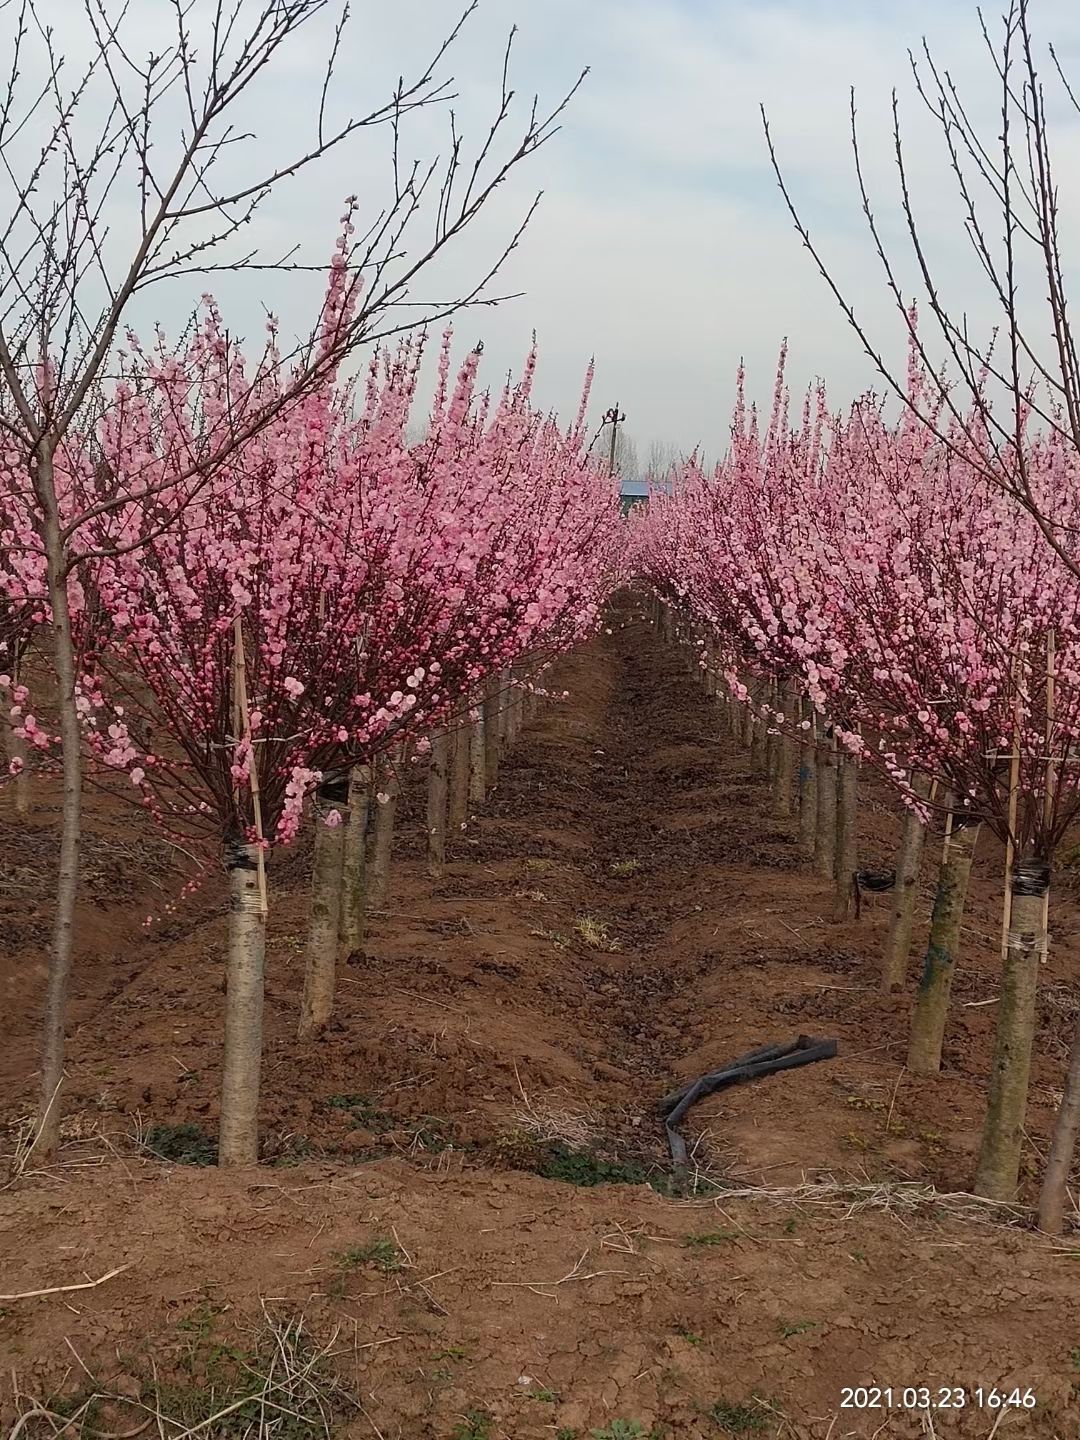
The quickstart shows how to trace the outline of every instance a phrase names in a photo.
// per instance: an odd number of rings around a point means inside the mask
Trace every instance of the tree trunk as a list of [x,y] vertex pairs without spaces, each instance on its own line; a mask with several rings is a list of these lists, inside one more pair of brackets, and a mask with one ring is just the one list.
[[[816,747],[813,728],[805,732],[801,748],[798,775],[799,819],[799,848],[807,856],[815,855],[818,818],[817,811],[817,782]],[[809,719],[812,727],[814,722],[813,708],[807,702],[803,707],[805,719]]]
[[30,807],[29,770],[27,766],[28,752],[26,742],[14,733],[14,727],[5,712],[4,727],[5,755],[8,767],[14,762],[21,766],[17,773],[7,782],[10,788],[12,810],[17,817],[22,818],[28,815]]
[[351,767],[349,778],[347,827],[343,837],[342,888],[340,914],[340,941],[346,956],[358,950],[363,942],[366,919],[367,844],[372,788],[372,767],[366,763]]
[[836,870],[837,808],[837,757],[831,733],[827,733],[818,744],[817,785],[817,830],[815,852],[815,864],[818,874],[833,881]]
[[[906,807],[897,862],[893,909],[883,959],[882,984],[885,993],[903,990],[907,974],[926,831],[926,825],[912,809]],[[929,792],[929,780],[915,775],[911,786],[920,798],[925,799]]]
[[767,749],[765,727],[759,712],[762,691],[760,686],[755,686],[751,693],[751,707],[753,715],[750,750],[750,760],[752,769],[759,772],[767,768]]
[[794,697],[790,690],[784,689],[780,694],[777,708],[784,714],[784,728],[777,738],[776,753],[776,768],[774,773],[772,789],[772,814],[777,817],[789,817],[792,809],[792,774],[794,766],[794,746],[789,731],[793,718]]
[[928,944],[911,1027],[907,1065],[915,1073],[934,1074],[939,1072],[953,977],[961,941],[961,928],[974,853],[980,829],[979,823],[957,827],[954,816],[954,828],[944,848],[933,909]]
[[1012,890],[1012,912],[998,1008],[998,1021],[987,1109],[974,1188],[977,1195],[1000,1201],[1012,1201],[1017,1191],[1035,1021],[1039,959],[1044,943],[1043,900],[1049,888],[1050,864],[1036,857],[1028,857],[1015,866]]
[[255,1165],[258,1159],[258,1109],[261,1065],[266,915],[258,887],[258,847],[240,842],[225,846],[230,888],[224,1054],[219,1133],[219,1165],[224,1166]]
[[446,851],[448,788],[448,762],[449,740],[447,731],[442,731],[432,738],[428,776],[427,813],[427,864],[429,876],[439,879],[444,871]]
[[1039,1228],[1047,1234],[1060,1235],[1064,1230],[1069,1181],[1077,1134],[1080,1123],[1080,1016],[1078,1016],[1073,1036],[1064,1092],[1056,1120],[1053,1139],[1041,1189],[1039,1208]]
[[395,746],[393,755],[385,757],[380,768],[379,791],[388,797],[384,803],[377,803],[372,854],[369,870],[368,898],[370,909],[380,909],[388,897],[390,868],[396,813],[400,784],[398,768],[404,757],[403,747]]
[[495,788],[498,779],[500,736],[500,711],[501,707],[500,690],[501,680],[497,673],[488,677],[485,683],[483,706],[485,757],[484,761],[486,794]]
[[854,876],[858,868],[858,769],[854,757],[846,753],[840,758],[837,793],[836,860],[835,880],[836,888],[835,920],[842,923],[855,917]]
[[475,718],[471,721],[469,729],[470,777],[469,788],[469,799],[472,804],[480,805],[484,803],[487,791],[486,772],[486,758],[487,748],[485,736],[485,722],[482,705],[477,710]]
[[765,701],[768,707],[768,715],[766,721],[765,750],[765,774],[770,786],[770,790],[775,796],[779,761],[779,737],[775,730],[775,721],[772,712],[778,708],[776,701],[775,687],[770,681],[766,690]]
[[304,1040],[322,1033],[332,1017],[335,997],[337,963],[342,916],[343,872],[348,813],[347,804],[352,781],[344,774],[326,777],[316,792],[314,849],[308,942],[298,1038]]
[[710,698],[716,698],[718,693],[717,678],[714,662],[713,646],[707,643],[705,650],[705,657],[704,686],[706,695]]
[[454,728],[453,735],[449,803],[449,823],[453,834],[457,834],[466,826],[468,815],[469,789],[469,758],[470,728],[467,720]]
[[524,728],[525,720],[525,692],[523,686],[519,684],[514,691],[512,700],[513,728],[513,739],[516,744]]
[[516,732],[515,699],[517,692],[513,682],[513,671],[506,671],[506,687],[503,702],[502,745],[504,754],[508,752],[513,748],[516,739]]
[[81,735],[75,700],[76,664],[67,590],[66,563],[56,495],[52,453],[48,450],[38,456],[34,478],[35,491],[43,512],[47,588],[54,636],[53,659],[58,689],[59,724],[62,748],[62,820],[59,865],[44,1017],[39,1107],[33,1149],[39,1160],[52,1160],[58,1147],[61,1110],[60,1092],[64,1076],[66,1012],[71,968],[75,910],[80,875],[82,770]]
[[509,701],[511,693],[511,673],[509,669],[504,669],[501,673],[499,680],[499,718],[498,731],[500,754],[508,747],[511,739],[509,732]]
[[[12,763],[18,766],[17,774],[9,780],[12,808],[16,818],[25,818],[30,812],[30,774],[28,766],[28,747],[26,741],[15,733],[15,727],[9,717],[6,699],[3,703],[3,726],[6,758],[9,771]],[[20,683],[21,657],[17,641],[11,668],[13,688]]]

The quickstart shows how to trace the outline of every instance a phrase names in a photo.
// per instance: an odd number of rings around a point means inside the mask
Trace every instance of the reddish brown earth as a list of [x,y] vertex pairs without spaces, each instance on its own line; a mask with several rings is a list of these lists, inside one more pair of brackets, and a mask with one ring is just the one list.
[[[390,901],[342,973],[338,1020],[322,1041],[297,1043],[308,855],[303,847],[272,862],[262,1168],[233,1174],[149,1158],[139,1144],[165,1125],[215,1132],[221,1032],[223,892],[216,879],[166,924],[144,934],[139,921],[175,890],[170,851],[114,803],[91,800],[87,896],[80,919],[63,1163],[0,1189],[0,1412],[6,1425],[36,1397],[59,1411],[92,1382],[189,1420],[226,1346],[254,1358],[266,1316],[300,1316],[345,1386],[331,1433],[399,1440],[580,1440],[620,1419],[676,1440],[747,1436],[1080,1436],[1080,1241],[1053,1244],[1027,1230],[1025,1211],[990,1213],[961,1198],[971,1178],[995,1016],[1001,853],[982,846],[942,1076],[928,1084],[902,1070],[911,994],[884,1000],[875,988],[888,899],[847,927],[829,923],[830,893],[797,856],[794,822],[770,819],[767,792],[675,655],[625,610],[613,630],[565,661],[557,678],[571,698],[541,714],[503,764],[496,793],[458,841],[443,881],[426,877],[419,845],[420,784],[410,786]],[[0,851],[0,1115],[11,1149],[31,1104],[56,814],[43,805],[27,833],[5,824]],[[720,1094],[691,1112],[699,1191],[672,1195],[655,1101],[676,1082],[800,1031],[839,1039],[839,1058]],[[1055,903],[1029,1123],[1024,1201],[1030,1201],[1062,1080],[1080,950],[1067,873]],[[968,1406],[927,1416],[841,1407],[844,1386],[871,1385],[967,1389]],[[559,1141],[647,1183],[582,1186],[543,1176]],[[889,866],[899,826],[885,793],[870,787],[862,821],[865,865]],[[131,1434],[149,1415],[135,1405],[107,1405],[82,1433]],[[1033,1390],[1035,1411],[978,1409],[975,1387]],[[12,1300],[22,1292],[92,1281],[121,1265],[129,1268],[94,1288]],[[244,1434],[246,1411],[196,1434]],[[19,1434],[54,1436],[63,1422],[36,1417]],[[922,933],[929,907],[933,857],[928,855]]]

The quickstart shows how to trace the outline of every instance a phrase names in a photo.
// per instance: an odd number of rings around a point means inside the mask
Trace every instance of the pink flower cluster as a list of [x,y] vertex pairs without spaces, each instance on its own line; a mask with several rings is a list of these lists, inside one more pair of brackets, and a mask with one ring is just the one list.
[[[568,430],[531,405],[535,347],[520,377],[495,396],[477,393],[478,350],[452,372],[450,332],[442,340],[438,388],[426,437],[418,444],[406,439],[426,337],[417,335],[374,357],[358,385],[328,373],[299,399],[280,405],[292,378],[278,356],[274,327],[254,370],[227,336],[213,301],[205,296],[201,325],[178,352],[159,334],[148,348],[129,334],[120,379],[95,433],[63,459],[64,516],[88,515],[72,541],[82,560],[74,621],[81,668],[78,703],[91,761],[102,771],[124,771],[146,806],[170,832],[190,836],[253,835],[252,774],[256,774],[267,841],[287,843],[297,831],[306,797],[325,772],[432,728],[473,701],[486,676],[518,664],[544,664],[595,628],[605,599],[623,577],[624,532],[616,484],[585,451],[584,409]],[[0,612],[20,634],[46,617],[40,552],[19,474],[12,470],[0,495]],[[338,247],[319,329],[322,345],[351,312],[359,290]],[[250,740],[239,734],[236,677],[241,658],[250,714]],[[259,410],[273,412],[270,421],[226,453],[228,438]]]
[[[996,450],[976,415],[923,423],[909,410],[891,421],[880,397],[867,394],[844,415],[829,414],[823,386],[807,394],[799,424],[789,422],[782,353],[771,419],[763,435],[739,374],[730,452],[708,475],[692,460],[674,476],[673,494],[657,493],[632,523],[631,564],[672,602],[685,606],[717,639],[734,693],[748,699],[747,680],[774,678],[810,700],[851,751],[878,765],[909,803],[913,770],[937,778],[1002,834],[1007,830],[1010,755],[1021,755],[1017,842],[1047,856],[1080,804],[1080,580],[1034,519],[1006,491],[1019,457]],[[1080,464],[1059,431],[1031,435],[1021,458],[1044,513],[1055,517],[1066,543],[1080,522]],[[930,389],[914,360],[908,377],[914,403],[925,405]],[[792,721],[774,711],[769,718],[780,727]]]

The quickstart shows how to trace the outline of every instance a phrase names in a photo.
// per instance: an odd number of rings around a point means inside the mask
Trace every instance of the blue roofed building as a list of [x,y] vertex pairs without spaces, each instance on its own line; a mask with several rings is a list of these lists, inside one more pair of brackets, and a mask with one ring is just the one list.
[[621,502],[623,513],[627,514],[635,506],[646,502],[651,488],[670,489],[670,481],[665,479],[656,479],[621,476],[620,481]]

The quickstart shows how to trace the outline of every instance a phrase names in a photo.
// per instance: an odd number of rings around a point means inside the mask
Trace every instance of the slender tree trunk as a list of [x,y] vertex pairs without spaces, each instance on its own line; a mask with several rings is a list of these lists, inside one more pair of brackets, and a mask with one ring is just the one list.
[[498,778],[500,739],[500,711],[501,707],[500,692],[501,679],[499,675],[493,674],[488,677],[485,684],[483,707],[485,753],[485,779],[486,793],[494,789]]
[[366,919],[367,843],[372,792],[372,767],[366,763],[352,766],[349,776],[347,828],[343,837],[342,886],[340,913],[340,941],[346,956],[357,951],[363,943]]
[[468,815],[469,789],[469,758],[470,728],[467,721],[457,725],[453,732],[449,803],[449,823],[453,834],[457,834],[466,826]]
[[239,843],[225,846],[230,890],[223,1073],[219,1133],[219,1165],[224,1166],[255,1165],[258,1159],[258,1109],[261,1071],[266,915],[258,883],[258,846]]
[[513,670],[505,672],[506,680],[506,688],[503,701],[503,718],[502,741],[504,754],[508,752],[514,747],[517,736],[516,726],[515,703],[517,691],[513,681]]
[[837,792],[836,888],[835,920],[840,922],[852,919],[855,913],[853,878],[858,868],[858,768],[853,756],[845,753],[840,760]]
[[1080,1014],[1078,1016],[1073,1036],[1063,1098],[1057,1115],[1051,1148],[1041,1189],[1039,1208],[1039,1228],[1047,1234],[1060,1235],[1064,1229],[1066,1208],[1068,1201],[1068,1185],[1080,1119]]
[[510,742],[509,727],[509,703],[511,692],[511,681],[512,677],[510,669],[504,669],[499,678],[498,738],[501,753],[506,749]]
[[837,818],[837,759],[834,740],[830,732],[819,742],[817,776],[817,830],[815,852],[815,866],[820,875],[831,880],[835,879],[836,865]]
[[525,692],[523,686],[519,684],[514,690],[511,704],[514,722],[513,727],[513,737],[516,744],[524,728],[526,712],[525,707]]
[[748,699],[742,707],[741,716],[742,721],[741,738],[744,748],[752,752],[756,727],[754,723],[753,702],[753,695],[752,690]]
[[792,783],[794,764],[794,746],[789,731],[793,718],[793,710],[796,702],[791,691],[786,688],[780,692],[778,708],[784,715],[784,727],[777,739],[776,767],[772,787],[772,814],[778,817],[788,817],[792,810]]
[[1037,857],[1028,857],[1015,866],[1012,888],[1012,912],[998,1008],[998,1021],[987,1108],[974,1187],[976,1194],[999,1201],[1012,1201],[1017,1191],[1035,1022],[1038,967],[1044,941],[1043,899],[1049,889],[1050,865]]
[[954,828],[944,848],[932,915],[928,944],[911,1027],[907,1064],[914,1073],[933,1074],[939,1071],[953,978],[961,941],[961,929],[971,869],[980,828],[979,823],[958,827],[954,816]]
[[[925,824],[913,810],[905,807],[902,833],[897,862],[893,909],[884,954],[882,976],[883,990],[888,993],[902,990],[907,976],[926,829]],[[919,797],[925,799],[929,792],[929,780],[915,775],[911,786]]]
[[445,867],[448,805],[448,765],[449,737],[445,730],[432,737],[428,779],[427,810],[427,862],[429,875],[436,879],[441,877]]
[[801,746],[798,780],[799,810],[799,848],[807,856],[815,855],[818,819],[817,810],[817,783],[816,744],[814,736],[814,712],[808,701],[803,707],[803,718],[809,720],[812,728],[804,733],[805,737]]
[[[30,810],[30,772],[28,766],[28,747],[26,741],[15,733],[15,728],[8,713],[8,705],[5,699],[2,703],[5,753],[9,771],[12,764],[16,764],[17,774],[9,781],[12,806],[15,816],[21,819],[26,817]],[[20,684],[21,656],[17,641],[11,669],[13,687]]]
[[751,706],[753,713],[753,723],[751,735],[750,758],[752,769],[759,772],[767,768],[767,749],[765,727],[759,712],[762,690],[759,685],[755,685],[751,692]]
[[35,491],[43,512],[47,591],[52,614],[53,660],[58,688],[59,724],[62,748],[62,818],[59,866],[44,1018],[39,1107],[33,1149],[39,1160],[51,1160],[58,1149],[61,1107],[60,1093],[64,1077],[66,1013],[71,969],[75,911],[80,873],[82,773],[81,734],[75,700],[76,664],[67,589],[66,564],[55,486],[52,451],[47,449],[36,458]]
[[380,792],[388,797],[385,803],[377,803],[372,854],[369,869],[368,900],[370,909],[380,909],[385,903],[388,895],[391,858],[400,782],[398,768],[404,757],[403,747],[395,746],[393,755],[385,757],[380,768]]
[[714,654],[712,645],[707,643],[705,651],[705,662],[704,683],[706,695],[711,698],[715,698],[718,693],[717,676],[714,664]]
[[767,686],[765,699],[769,711],[766,723],[765,748],[765,772],[771,791],[775,797],[779,761],[779,736],[775,732],[775,723],[772,712],[778,708],[777,703],[775,685],[770,681]]
[[351,781],[345,774],[328,776],[316,791],[314,848],[308,943],[298,1036],[302,1040],[321,1034],[332,1017],[335,999],[337,966],[342,917],[344,853],[348,818],[348,798]]
[[9,768],[14,763],[20,767],[17,774],[8,782],[12,808],[15,815],[20,818],[27,817],[30,808],[29,770],[27,765],[28,749],[25,740],[15,734],[13,725],[8,717],[5,709],[3,725],[5,747],[5,757]]
[[487,791],[486,768],[487,745],[485,735],[485,720],[482,706],[478,706],[475,717],[470,723],[469,734],[470,771],[469,798],[471,804],[480,805],[484,803]]

